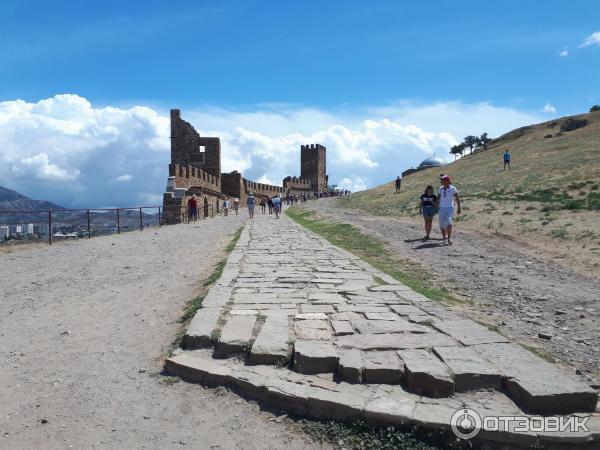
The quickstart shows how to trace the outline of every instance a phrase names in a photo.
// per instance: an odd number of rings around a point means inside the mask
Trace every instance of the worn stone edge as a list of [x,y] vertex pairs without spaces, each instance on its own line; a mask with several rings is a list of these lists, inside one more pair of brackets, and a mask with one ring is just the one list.
[[[307,417],[333,419],[347,421],[362,419],[376,425],[393,425],[410,423],[430,429],[450,430],[450,417],[444,422],[437,420],[428,421],[412,416],[408,417],[403,413],[385,412],[385,414],[369,413],[366,408],[371,399],[364,399],[361,408],[356,405],[361,399],[342,392],[327,391],[326,406],[322,397],[311,395],[311,389],[290,381],[268,379],[249,370],[231,368],[214,360],[193,356],[184,353],[167,359],[164,368],[166,374],[211,387],[223,386],[232,388],[239,394],[247,398],[264,402],[271,406],[281,408],[298,415]],[[543,444],[551,446],[561,446],[568,445],[570,449],[589,449],[591,444],[600,442],[600,429],[574,435],[564,435],[544,433],[525,433],[510,431],[503,431],[494,433],[482,431],[474,442],[505,443],[515,446],[510,448],[528,448],[536,438]],[[426,404],[417,403],[417,406],[426,407]]]

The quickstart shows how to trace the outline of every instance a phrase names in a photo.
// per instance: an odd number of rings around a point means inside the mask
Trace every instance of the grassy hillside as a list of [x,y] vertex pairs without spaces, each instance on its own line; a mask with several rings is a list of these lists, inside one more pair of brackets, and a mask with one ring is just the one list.
[[[407,176],[402,180],[402,192],[395,195],[393,182],[355,194],[348,205],[380,215],[406,216],[417,218],[418,199],[427,184],[439,187],[439,174],[444,173],[451,175],[464,200],[464,214],[458,219],[465,227],[494,232],[531,242],[540,238],[544,241],[558,241],[557,250],[569,255],[575,250],[581,253],[580,263],[598,270],[600,258],[600,111],[555,120],[514,130],[494,140],[487,150],[464,157],[442,168],[433,168]],[[512,171],[503,171],[502,155],[508,147],[512,157]],[[578,121],[586,121],[585,126],[568,131]],[[398,174],[407,168],[398,167]]]

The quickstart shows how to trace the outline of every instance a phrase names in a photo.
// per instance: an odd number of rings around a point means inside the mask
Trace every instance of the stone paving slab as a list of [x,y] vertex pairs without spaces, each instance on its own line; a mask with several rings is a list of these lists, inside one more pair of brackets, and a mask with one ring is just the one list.
[[399,350],[398,354],[403,362],[406,384],[409,391],[419,395],[423,395],[436,398],[441,397],[447,397],[454,393],[454,381],[448,368],[444,363],[431,353],[425,350]]
[[273,315],[267,317],[259,332],[257,337],[252,346],[248,359],[248,364],[257,364],[270,365],[277,364],[288,359],[290,355],[289,347],[288,322],[288,317],[285,315]]
[[248,348],[252,337],[252,334],[256,320],[256,316],[252,315],[239,315],[230,317],[223,328],[219,339],[215,348],[215,353],[220,357],[236,353],[241,353]]
[[429,327],[411,323],[399,317],[395,320],[360,320],[352,321],[352,325],[362,334],[384,334],[407,333],[426,333],[432,330]]
[[364,363],[362,357],[362,352],[356,349],[346,349],[339,352],[338,374],[342,380],[354,383],[360,383],[364,381]]
[[354,329],[352,326],[350,321],[340,320],[332,320],[331,323],[335,336],[339,336],[348,335],[354,334]]
[[[360,417],[384,424],[413,423],[448,429],[450,412],[469,404],[483,414],[514,415],[536,412],[555,414],[577,411],[593,411],[597,404],[597,393],[575,376],[508,342],[506,338],[417,293],[345,251],[334,246],[283,217],[278,221],[260,215],[246,226],[219,279],[209,292],[184,336],[185,351],[165,363],[167,372],[210,385],[229,385],[248,396],[260,399],[298,414],[347,420]],[[515,448],[533,438],[571,448],[571,443],[600,442],[600,418],[592,413],[593,431],[575,436],[564,433],[554,435],[524,434],[511,429],[498,433],[481,433],[482,438]],[[279,241],[277,246],[272,245],[273,236],[293,236]]]
[[206,307],[199,310],[194,317],[189,325],[184,338],[184,344],[186,348],[195,348],[209,346],[212,344],[213,333],[217,328],[218,324],[218,320],[222,312],[221,308],[215,308],[213,307],[207,308]]
[[476,352],[472,349],[467,347],[435,347],[434,352],[448,367],[452,373],[456,391],[460,392],[464,392],[481,389],[490,389],[501,390],[502,378],[500,370],[490,362],[484,359]]
[[297,340],[294,345],[294,370],[298,372],[307,374],[324,373],[336,373],[339,356],[338,350],[331,344],[320,341],[309,341]]
[[399,358],[397,352],[393,351],[373,351],[369,352],[363,352],[362,356],[364,367],[364,374],[365,382],[371,384],[387,384],[392,385],[401,383],[403,378],[405,369],[403,363]]
[[474,346],[474,350],[497,366],[503,373],[505,377],[504,383],[510,397],[527,411],[544,414],[583,412],[594,412],[598,403],[598,396],[595,390],[588,386],[575,376],[566,373],[516,344],[487,344]]
[[446,333],[465,345],[469,345],[493,343],[504,343],[509,341],[505,337],[495,332],[489,330],[485,327],[473,321],[465,319],[461,319],[459,320],[443,320],[433,323],[432,326],[442,332]]

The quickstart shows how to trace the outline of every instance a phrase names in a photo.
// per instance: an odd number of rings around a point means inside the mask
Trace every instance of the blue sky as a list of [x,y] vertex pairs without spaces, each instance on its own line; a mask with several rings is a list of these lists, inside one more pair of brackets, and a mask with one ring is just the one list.
[[[0,15],[0,99],[11,119],[0,123],[0,138],[15,138],[14,128],[27,122],[14,116],[16,99],[32,105],[60,94],[73,94],[89,102],[93,111],[106,112],[107,106],[124,112],[140,105],[165,118],[170,107],[179,107],[200,131],[233,135],[227,143],[232,165],[245,152],[261,152],[255,139],[247,149],[239,129],[293,145],[288,137],[299,132],[303,138],[329,137],[329,147],[337,141],[325,132],[337,125],[359,135],[365,122],[371,120],[386,128],[385,119],[400,127],[416,126],[425,133],[448,133],[459,140],[465,132],[497,134],[534,121],[586,111],[593,103],[600,103],[600,33],[600,2],[516,1],[489,2],[473,1],[372,2],[356,1],[285,2],[267,1],[127,1],[61,2],[3,0]],[[375,185],[451,142],[442,138],[443,142],[385,152],[370,150],[344,167],[344,155],[338,155],[339,170],[329,164],[336,182],[348,177],[354,188]],[[71,167],[64,156],[72,150],[62,141],[66,129],[60,128],[57,148],[45,150],[42,136],[24,150],[17,141],[4,153],[4,161],[17,166],[8,182],[31,195],[39,186],[18,174],[24,158],[44,159],[64,172],[80,170],[80,177],[69,180],[88,193],[97,186],[85,186],[83,167]],[[37,180],[51,187],[55,200],[73,204],[81,202],[74,193],[66,195],[59,179],[49,179],[47,166]],[[241,165],[250,176],[279,182],[280,173],[252,160]],[[57,108],[35,113],[35,120],[56,118]],[[159,195],[163,179],[142,195]],[[168,151],[162,148],[157,165],[168,159]],[[489,114],[488,121],[478,122],[483,107]],[[390,160],[395,163],[394,172],[384,170]],[[361,170],[353,169],[361,158],[364,163]],[[284,150],[280,157],[290,157],[292,150]],[[108,203],[110,198],[96,198],[95,202]],[[74,102],[63,102],[62,108],[74,106]],[[87,158],[99,156],[91,150]]]

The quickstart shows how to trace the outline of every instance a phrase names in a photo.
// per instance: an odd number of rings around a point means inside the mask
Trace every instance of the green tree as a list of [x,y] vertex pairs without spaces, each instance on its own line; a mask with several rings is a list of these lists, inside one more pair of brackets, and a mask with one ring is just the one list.
[[465,148],[464,143],[460,143],[462,144],[455,145],[451,147],[450,152],[452,154],[455,156],[455,161],[456,159],[458,154],[460,154],[462,158],[462,156]]
[[595,105],[590,108],[590,112],[593,112],[600,111],[600,105]]
[[482,148],[483,146],[484,150],[487,146],[487,145],[493,140],[488,137],[488,133],[483,133],[479,138],[480,144]]
[[472,153],[474,148],[476,148],[479,144],[479,137],[471,135],[465,137],[463,143],[465,146],[465,148],[469,148],[470,152],[471,155]]

